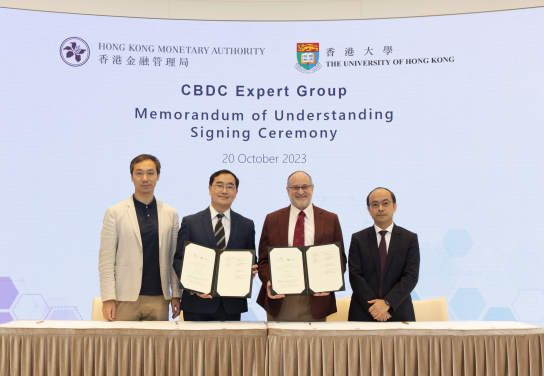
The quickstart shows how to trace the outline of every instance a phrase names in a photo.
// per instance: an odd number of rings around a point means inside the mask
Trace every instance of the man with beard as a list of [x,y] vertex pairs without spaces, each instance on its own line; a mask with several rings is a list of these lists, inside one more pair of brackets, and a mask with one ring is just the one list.
[[342,261],[342,267],[344,272],[346,264],[342,233],[337,215],[317,207],[311,203],[314,185],[310,176],[306,172],[298,171],[288,177],[286,190],[292,205],[267,215],[264,223],[259,246],[259,276],[262,282],[262,286],[256,302],[267,311],[267,321],[300,321],[307,322],[324,321],[328,315],[337,312],[335,294],[327,292],[310,295],[272,295],[268,257],[268,247],[305,246],[334,243],[341,243]]

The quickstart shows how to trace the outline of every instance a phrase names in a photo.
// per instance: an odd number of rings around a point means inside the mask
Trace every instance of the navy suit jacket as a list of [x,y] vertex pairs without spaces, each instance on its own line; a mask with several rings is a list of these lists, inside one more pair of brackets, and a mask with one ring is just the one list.
[[[186,240],[208,247],[217,248],[212,225],[211,213],[209,207],[198,213],[183,218],[180,227],[178,235],[176,252],[174,256],[174,268],[179,280],[181,272]],[[222,298],[205,299],[201,298],[195,294],[191,295],[189,292],[184,290],[182,295],[181,304],[181,310],[194,313],[211,314],[217,311],[221,299],[226,313],[233,314],[247,312],[247,299],[243,298]],[[255,229],[253,221],[231,210],[231,226],[229,240],[226,249],[250,249],[255,250]]]
[[[392,231],[384,272],[382,291],[383,297],[390,305],[389,313],[393,316],[387,321],[415,321],[415,315],[410,294],[417,284],[419,272],[420,258],[417,235],[401,227],[394,225]],[[352,235],[348,261],[350,282],[353,292],[348,317],[348,321],[376,321],[369,312],[370,304],[367,302],[378,298],[380,279],[380,269],[379,250],[374,225]]]

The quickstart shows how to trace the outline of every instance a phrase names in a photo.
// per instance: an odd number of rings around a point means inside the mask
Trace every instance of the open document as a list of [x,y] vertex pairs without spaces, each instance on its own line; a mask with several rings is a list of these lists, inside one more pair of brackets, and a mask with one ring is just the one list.
[[327,244],[303,247],[268,247],[271,288],[273,295],[280,294],[288,295],[291,294],[300,294],[305,295],[325,292],[344,291],[345,287],[342,265],[340,243]]
[[199,245],[188,241],[186,241],[180,281],[183,289],[200,293],[204,293],[216,297],[235,297],[250,298],[252,290],[252,267],[255,263],[255,250],[244,250],[216,249]]

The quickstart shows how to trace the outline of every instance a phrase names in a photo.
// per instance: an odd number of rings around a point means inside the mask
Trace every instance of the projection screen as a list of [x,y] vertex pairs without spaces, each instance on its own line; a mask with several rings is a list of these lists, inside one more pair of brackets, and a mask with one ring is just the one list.
[[[98,254],[103,216],[107,208],[129,197],[134,191],[129,172],[131,158],[143,153],[155,154],[163,164],[155,196],[177,210],[180,218],[205,209],[209,205],[208,178],[215,171],[228,168],[240,178],[239,193],[231,209],[255,221],[257,244],[266,214],[289,205],[286,189],[287,176],[298,169],[310,173],[315,184],[313,204],[339,215],[347,252],[352,234],[372,225],[365,198],[374,187],[385,186],[395,193],[398,205],[394,223],[418,234],[421,256],[420,280],[412,294],[413,299],[447,298],[451,320],[516,320],[539,325],[544,321],[544,250],[541,243],[543,174],[543,9],[536,9],[449,16],[357,21],[304,22],[224,22],[121,18],[0,9],[0,83],[3,174],[0,264],[0,323],[16,319],[90,320],[92,296],[99,296]],[[266,313],[255,302],[261,283],[256,277],[245,320],[266,320]],[[346,290],[336,298],[352,296],[346,273]]]

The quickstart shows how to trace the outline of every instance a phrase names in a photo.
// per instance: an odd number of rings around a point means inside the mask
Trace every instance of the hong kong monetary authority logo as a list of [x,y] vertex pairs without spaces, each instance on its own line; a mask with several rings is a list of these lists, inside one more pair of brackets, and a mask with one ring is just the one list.
[[297,63],[295,66],[296,69],[303,73],[313,73],[317,71],[321,68],[321,64],[318,62],[319,58],[319,43],[297,43]]
[[67,64],[74,67],[78,67],[85,64],[88,60],[90,56],[90,49],[87,43],[83,39],[75,37],[72,37],[67,39],[61,44],[60,49],[60,54],[63,61]]

